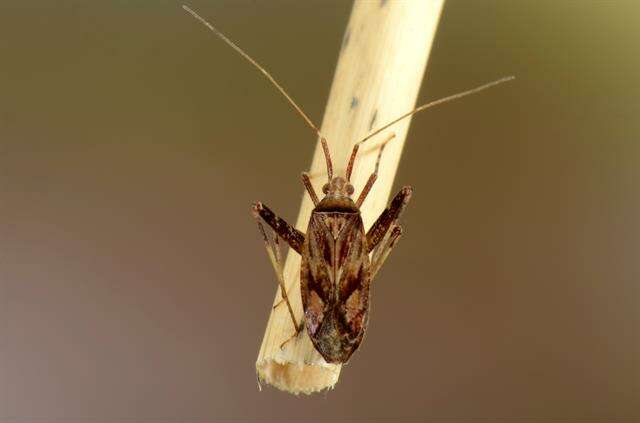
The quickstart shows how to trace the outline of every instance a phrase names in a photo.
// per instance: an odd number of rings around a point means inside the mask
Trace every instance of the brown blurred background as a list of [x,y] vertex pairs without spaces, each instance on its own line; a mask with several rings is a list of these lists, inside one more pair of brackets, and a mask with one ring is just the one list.
[[[0,3],[0,301],[0,421],[7,422],[363,421],[384,420],[633,422],[639,418],[638,254],[640,241],[638,176],[640,5],[633,1],[450,1],[446,4],[420,100],[438,98],[511,73],[517,81],[415,117],[395,184],[413,184],[416,195],[403,219],[405,235],[377,280],[373,292],[373,312],[366,342],[345,369],[335,390],[311,397],[294,397],[270,388],[256,389],[254,364],[277,283],[248,210],[252,200],[264,200],[287,219],[294,220],[302,193],[299,175],[310,163],[315,137],[256,71],[184,13],[175,1],[39,1]],[[190,3],[272,71],[317,123],[321,120],[350,7],[348,1],[194,1]]]

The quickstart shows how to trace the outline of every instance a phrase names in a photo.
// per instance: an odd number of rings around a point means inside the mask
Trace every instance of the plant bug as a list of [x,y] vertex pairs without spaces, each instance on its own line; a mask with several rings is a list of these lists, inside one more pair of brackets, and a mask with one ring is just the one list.
[[[399,191],[367,232],[364,227],[360,212],[360,208],[378,177],[378,169],[385,145],[395,137],[393,133],[387,135],[379,146],[375,168],[354,202],[354,188],[350,181],[353,167],[360,145],[403,119],[430,107],[478,92],[514,78],[506,77],[479,87],[419,106],[372,132],[354,145],[344,176],[335,176],[328,144],[318,128],[271,75],[266,70],[228,38],[187,6],[182,6],[186,11],[207,27],[260,71],[276,87],[319,138],[326,162],[327,182],[322,188],[323,196],[320,200],[314,189],[307,173],[302,173],[302,182],[314,205],[306,232],[302,232],[279,217],[261,202],[253,203],[252,210],[280,286],[282,299],[274,308],[286,303],[294,328],[293,335],[283,343],[281,347],[296,336],[305,328],[315,348],[328,363],[346,363],[362,342],[369,315],[369,290],[371,282],[400,238],[403,229],[397,222],[412,194],[412,187],[406,186]],[[282,257],[279,244],[280,237],[302,257],[300,273],[301,293],[304,318],[298,323],[288,298],[284,282]],[[261,221],[266,222],[274,233],[269,237]]]

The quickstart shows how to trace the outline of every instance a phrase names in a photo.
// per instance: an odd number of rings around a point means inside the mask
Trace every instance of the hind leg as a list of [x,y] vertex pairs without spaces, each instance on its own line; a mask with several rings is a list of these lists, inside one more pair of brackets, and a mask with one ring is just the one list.
[[296,332],[289,338],[281,344],[281,348],[290,340],[297,336],[302,329],[303,324],[298,324],[288,297],[284,281],[281,250],[280,249],[278,235],[274,230],[273,237],[269,237],[266,232],[258,216],[256,218],[257,225],[264,241],[266,250],[275,272],[280,287],[281,299],[274,307],[275,308],[284,303],[286,304]]

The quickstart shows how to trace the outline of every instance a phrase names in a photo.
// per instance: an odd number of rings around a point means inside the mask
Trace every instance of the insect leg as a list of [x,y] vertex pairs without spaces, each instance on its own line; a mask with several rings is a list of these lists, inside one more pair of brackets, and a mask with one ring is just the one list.
[[386,234],[383,240],[373,252],[373,255],[371,263],[371,278],[373,279],[384,263],[390,252],[396,244],[402,234],[402,227],[398,225],[394,225]]
[[252,207],[253,216],[257,218],[261,217],[282,239],[286,241],[291,248],[300,254],[304,243],[305,237],[304,233],[296,229],[285,221],[277,216],[266,206],[260,202],[256,202]]
[[280,249],[278,241],[278,236],[274,231],[274,239],[270,238],[265,231],[263,226],[258,217],[255,218],[260,232],[263,238],[268,255],[276,274],[281,293],[282,299],[274,308],[276,307],[284,301],[286,304],[294,326],[296,329],[296,335],[299,331],[299,326],[296,320],[290,303],[287,294],[284,282],[283,270]]
[[304,319],[301,320],[300,324],[297,324],[284,286],[283,263],[281,252],[279,244],[279,239],[277,234],[274,230],[274,236],[273,240],[272,248],[274,252],[277,263],[280,270],[278,278],[280,282],[281,290],[281,294],[282,298],[274,307],[274,309],[283,302],[286,303],[295,328],[294,334],[289,337],[288,339],[281,343],[280,348],[282,349],[286,343],[293,339],[303,330],[304,326]]
[[281,349],[290,341],[296,338],[299,334],[304,328],[304,321],[301,321],[301,322],[296,328],[295,332],[287,339],[281,343],[280,347]]
[[412,194],[412,189],[409,185],[402,188],[398,194],[394,197],[389,206],[385,209],[374,223],[367,233],[367,244],[368,252],[370,252],[378,246],[387,233],[394,225],[410,199]]
[[[365,185],[356,202],[356,205],[359,209],[376,180],[378,176],[378,171],[381,158],[383,151],[387,143],[395,137],[394,132],[381,143],[379,152],[377,158],[374,171],[370,176]],[[347,171],[350,179],[354,159],[357,152],[357,148],[358,144],[355,145],[352,154],[352,156],[348,165],[348,169]]]
[[304,172],[303,174],[302,172],[302,179],[303,183],[311,198],[313,202],[314,206],[316,206],[319,202],[317,195],[311,183],[310,178],[308,173]]
[[284,298],[282,298],[271,308],[275,309],[279,306],[284,302]]

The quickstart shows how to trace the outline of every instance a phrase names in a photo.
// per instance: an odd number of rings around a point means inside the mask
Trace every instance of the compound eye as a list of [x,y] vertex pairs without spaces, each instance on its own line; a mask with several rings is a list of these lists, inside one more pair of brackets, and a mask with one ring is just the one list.
[[352,196],[354,192],[354,188],[353,185],[349,184],[347,184],[346,187],[346,191],[347,195]]
[[322,188],[322,192],[325,194],[328,194],[329,190],[329,184],[327,183],[325,183]]

